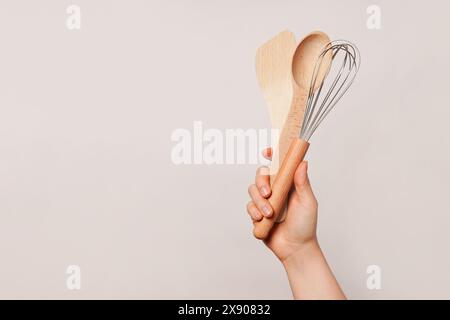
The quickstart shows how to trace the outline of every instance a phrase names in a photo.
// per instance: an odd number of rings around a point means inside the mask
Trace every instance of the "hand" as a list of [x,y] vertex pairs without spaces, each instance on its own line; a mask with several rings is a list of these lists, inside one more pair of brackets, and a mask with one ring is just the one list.
[[[307,173],[308,167],[308,163],[304,161],[300,164],[295,173],[294,180],[294,185],[288,198],[288,208],[286,217],[283,222],[275,224],[269,236],[264,242],[283,263],[290,257],[310,245],[318,247],[316,233],[318,203],[313,193]],[[264,216],[269,217],[273,215],[273,210],[268,200],[271,194],[269,171],[267,167],[261,167],[257,171],[255,183],[250,186],[248,190],[252,200],[247,204],[247,210],[253,221],[260,221]],[[266,158],[270,160],[272,151],[270,147],[262,152]]]
[[[296,170],[294,178],[294,185],[288,198],[288,207],[286,217],[284,221],[274,226],[264,243],[272,250],[282,263],[287,273],[294,299],[342,299],[346,298],[325,258],[319,246],[316,235],[318,203],[313,193],[307,174],[308,166],[307,162],[302,162]],[[247,210],[253,221],[259,221],[265,216],[269,217],[273,215],[273,211],[268,200],[271,193],[268,172],[268,168],[263,167],[258,169],[255,181],[249,188],[249,193],[252,199],[247,206]],[[272,153],[270,148],[263,152],[264,156],[269,159]]]

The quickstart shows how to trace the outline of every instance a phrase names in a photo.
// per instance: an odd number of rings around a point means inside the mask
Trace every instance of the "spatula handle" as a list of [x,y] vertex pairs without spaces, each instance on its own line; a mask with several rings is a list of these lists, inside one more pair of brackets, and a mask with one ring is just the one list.
[[268,200],[273,209],[273,215],[269,218],[264,217],[261,221],[255,222],[253,233],[255,237],[262,240],[267,238],[284,205],[287,198],[293,182],[295,172],[300,163],[302,162],[309,146],[308,142],[299,138],[294,138],[279,169],[272,186],[272,194]]

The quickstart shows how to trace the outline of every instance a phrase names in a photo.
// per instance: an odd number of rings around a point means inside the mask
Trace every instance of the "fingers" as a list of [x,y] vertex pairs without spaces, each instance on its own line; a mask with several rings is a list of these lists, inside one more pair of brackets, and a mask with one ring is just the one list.
[[266,158],[267,160],[271,160],[272,156],[272,148],[270,147],[267,148],[262,151],[262,153],[265,159]]
[[[257,171],[255,179],[255,184],[251,185],[248,190],[250,196],[252,200],[247,205],[247,211],[253,221],[258,221],[262,220],[263,216],[270,217],[273,213],[272,207],[266,198],[270,196],[271,192],[270,183],[270,172],[269,168],[265,167],[260,167]],[[263,150],[262,154],[266,159],[271,160],[272,154],[272,148],[269,147]]]
[[270,196],[271,192],[270,181],[269,168],[263,166],[258,169],[257,172],[255,179],[255,184],[258,189],[260,193],[264,198],[268,198]]
[[268,200],[263,197],[255,184],[253,184],[249,187],[248,191],[251,198],[253,202],[256,206],[259,211],[265,216],[268,217],[272,216],[273,212],[272,208]]
[[251,218],[255,221],[259,221],[264,217],[258,209],[253,202],[254,201],[250,201],[247,205],[247,211]]
[[307,174],[308,166],[308,162],[306,161],[302,161],[296,170],[294,177],[294,182],[296,189],[301,189],[310,188],[310,186],[309,179]]
[[296,170],[294,178],[295,191],[300,200],[305,202],[309,204],[317,204],[309,179],[307,172],[308,168],[308,161],[303,161]]

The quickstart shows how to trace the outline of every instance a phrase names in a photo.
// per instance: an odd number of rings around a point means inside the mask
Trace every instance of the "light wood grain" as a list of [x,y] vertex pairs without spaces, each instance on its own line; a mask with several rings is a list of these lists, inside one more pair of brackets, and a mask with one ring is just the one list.
[[[306,36],[299,44],[292,54],[288,76],[285,69],[287,58],[278,51],[276,57],[272,52],[282,47],[273,44],[259,49],[257,55],[257,73],[259,82],[268,106],[272,121],[275,119],[279,122],[283,116],[284,121],[281,126],[281,132],[278,145],[274,148],[274,152],[271,167],[272,196],[269,200],[274,210],[274,216],[269,219],[264,217],[261,221],[255,223],[254,233],[257,238],[263,239],[268,236],[274,222],[283,220],[287,211],[286,200],[288,192],[291,187],[295,171],[290,170],[293,163],[299,164],[303,159],[304,153],[301,160],[288,158],[298,156],[295,152],[288,152],[293,148],[297,147],[311,83],[311,80],[316,62],[323,49],[330,43],[329,37],[321,31],[315,31]],[[320,86],[328,71],[331,64],[331,55],[327,55],[325,61],[318,74],[314,90]],[[283,82],[267,74],[283,75]],[[290,97],[290,106],[286,115],[286,97]],[[281,56],[285,59],[281,64],[272,59]],[[290,82],[290,90],[286,83],[288,77]],[[278,107],[276,103],[283,103],[283,108]],[[286,56],[290,50],[290,45],[285,52]],[[282,167],[290,169],[282,172]],[[280,122],[274,124],[280,127]],[[278,186],[274,185],[278,179]],[[278,178],[281,174],[284,178]]]
[[[316,62],[320,54],[330,41],[329,37],[324,33],[320,31],[314,31],[306,36],[298,45],[293,55],[291,67],[291,84],[293,88],[293,92],[291,106],[281,133],[279,142],[280,154],[280,159],[284,158],[291,143],[295,138],[299,136],[301,129],[311,83],[312,76]],[[330,64],[324,63],[319,71],[318,80],[314,89],[318,88],[322,82],[328,71]],[[331,61],[330,56],[326,57]]]
[[[291,106],[293,94],[292,77],[292,59],[296,46],[295,35],[289,31],[283,31],[267,42],[257,50],[256,59],[256,71],[258,82],[264,97],[270,117],[272,129],[277,129],[281,133],[285,124]],[[284,156],[279,154],[278,141],[272,141],[273,153],[271,167],[271,173],[276,173],[281,162]],[[280,137],[279,141],[284,140]]]

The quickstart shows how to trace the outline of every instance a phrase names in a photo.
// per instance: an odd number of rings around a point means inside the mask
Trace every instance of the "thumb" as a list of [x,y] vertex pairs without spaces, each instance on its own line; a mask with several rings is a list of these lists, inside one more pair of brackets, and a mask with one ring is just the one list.
[[308,162],[306,161],[302,161],[304,162],[301,162],[296,171],[294,177],[295,192],[301,201],[310,200],[308,199],[314,198],[314,196],[308,176],[307,172],[308,168]]

